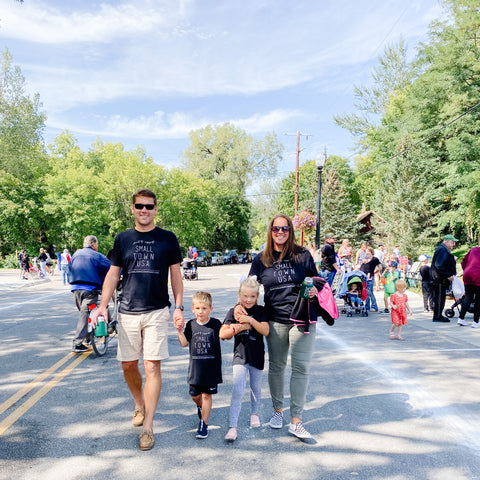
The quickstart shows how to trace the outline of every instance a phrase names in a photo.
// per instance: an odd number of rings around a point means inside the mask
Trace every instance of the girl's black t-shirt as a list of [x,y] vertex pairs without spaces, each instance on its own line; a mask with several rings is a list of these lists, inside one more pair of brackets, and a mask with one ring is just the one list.
[[[238,364],[242,365],[247,364],[263,371],[265,353],[263,336],[252,327],[250,329],[237,333],[234,337],[234,348],[233,365]],[[259,322],[267,322],[268,320],[265,308],[263,306],[255,305],[251,308],[246,310],[248,315],[252,317]],[[228,311],[224,321],[225,325],[235,324],[239,323],[234,319],[234,307]]]

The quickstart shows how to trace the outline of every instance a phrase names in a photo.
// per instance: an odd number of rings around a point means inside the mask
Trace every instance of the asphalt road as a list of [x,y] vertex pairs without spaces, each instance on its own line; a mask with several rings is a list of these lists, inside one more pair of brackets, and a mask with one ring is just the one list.
[[[389,315],[373,314],[366,318],[341,316],[332,328],[319,322],[316,337],[316,347],[303,422],[314,437],[314,442],[304,443],[289,435],[287,429],[272,430],[267,424],[271,411],[266,375],[264,381],[261,420],[262,428],[248,429],[249,399],[246,394],[239,424],[239,437],[233,445],[225,443],[231,387],[232,340],[222,343],[224,381],[214,399],[208,439],[196,440],[195,433],[198,421],[187,387],[188,352],[179,346],[173,326],[169,332],[170,360],[163,362],[163,388],[155,420],[156,445],[150,452],[140,452],[137,447],[139,429],[131,426],[132,403],[115,356],[115,346],[103,357],[70,355],[71,343],[77,316],[71,293],[62,285],[58,277],[35,283],[21,282],[0,272],[0,479],[161,479],[190,480],[196,478],[235,480],[278,479],[282,480],[347,479],[404,479],[459,480],[480,478],[479,436],[480,426],[480,370],[477,363],[480,353],[480,330],[448,324],[436,324],[424,313],[419,297],[408,293],[415,314],[404,331],[405,342],[389,340]],[[235,302],[240,276],[249,271],[245,264],[199,268],[199,281],[185,281],[185,304],[189,309],[192,292],[198,289],[211,291],[214,301],[214,316],[221,319]]]

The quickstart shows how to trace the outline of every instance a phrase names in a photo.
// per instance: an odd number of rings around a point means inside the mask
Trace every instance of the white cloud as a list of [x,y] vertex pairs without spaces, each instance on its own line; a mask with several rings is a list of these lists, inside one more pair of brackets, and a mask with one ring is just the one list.
[[[27,39],[31,42],[50,42],[53,48],[39,51],[40,66],[28,66],[27,77],[34,91],[38,91],[50,109],[64,109],[83,104],[103,103],[122,98],[155,98],[180,96],[203,97],[218,95],[253,95],[264,92],[273,92],[317,79],[329,80],[331,72],[343,66],[361,65],[377,57],[384,43],[396,40],[400,31],[408,38],[423,33],[425,29],[425,16],[431,18],[431,9],[422,8],[429,0],[413,3],[408,8],[401,2],[374,2],[370,5],[349,0],[326,1],[319,3],[302,2],[294,8],[289,1],[275,0],[258,3],[253,1],[224,3],[191,1],[182,3],[140,1],[108,5],[103,2],[97,11],[75,11],[66,13],[45,3],[25,2],[21,7],[10,0],[0,0],[8,10],[0,32],[0,36]],[[61,42],[71,42],[71,47],[59,46]],[[33,45],[32,55],[40,47]],[[45,70],[44,65],[57,66]]]
[[131,37],[135,35],[144,35],[156,30],[170,28],[172,19],[181,9],[168,8],[160,2],[156,2],[153,6],[150,2],[121,3],[117,5],[101,3],[96,11],[80,10],[64,13],[60,7],[51,6],[51,2],[33,2],[27,1],[21,5],[9,0],[1,0],[2,16],[0,37],[20,39],[35,43],[57,44],[64,43],[92,42],[107,43],[119,38]]
[[112,137],[135,138],[149,140],[172,138],[176,139],[187,138],[190,132],[210,124],[221,124],[229,122],[243,129],[251,134],[263,133],[277,129],[293,118],[302,117],[302,112],[295,110],[283,110],[279,109],[262,114],[257,113],[247,118],[233,118],[222,121],[212,118],[201,117],[197,118],[192,114],[181,112],[167,114],[161,110],[150,116],[141,116],[134,118],[116,115],[106,119],[101,119],[102,126],[94,130],[73,125],[66,126],[64,120],[60,119],[47,120],[48,127],[65,129],[84,134]]

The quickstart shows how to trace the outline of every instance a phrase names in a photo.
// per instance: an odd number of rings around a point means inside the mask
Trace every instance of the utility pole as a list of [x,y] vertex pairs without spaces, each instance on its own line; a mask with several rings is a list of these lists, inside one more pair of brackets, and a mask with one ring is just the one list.
[[299,182],[299,176],[300,150],[301,152],[300,145],[300,136],[304,136],[308,139],[309,136],[313,136],[310,134],[303,134],[298,131],[297,130],[296,134],[284,134],[290,136],[296,135],[296,158],[295,181],[295,197],[294,204],[295,216],[298,212]]

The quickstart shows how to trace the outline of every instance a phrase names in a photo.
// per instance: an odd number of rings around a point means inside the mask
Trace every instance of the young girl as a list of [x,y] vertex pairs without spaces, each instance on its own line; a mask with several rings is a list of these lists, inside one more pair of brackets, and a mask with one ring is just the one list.
[[224,439],[231,442],[236,441],[238,419],[245,390],[246,378],[248,371],[251,394],[251,409],[250,424],[251,428],[260,427],[259,410],[261,394],[262,371],[264,367],[264,346],[263,337],[269,334],[269,325],[264,307],[257,305],[259,293],[259,284],[253,276],[243,280],[240,286],[238,299],[240,304],[245,308],[247,315],[243,315],[238,322],[234,319],[234,308],[230,309],[220,330],[220,338],[227,339],[234,337],[233,378],[233,388],[230,411],[230,427]]
[[[412,316],[412,312],[408,303],[408,299],[405,293],[407,286],[406,282],[403,280],[397,280],[395,284],[396,293],[392,294],[390,298],[392,325],[390,332],[390,338],[392,339],[405,340],[401,335],[402,326],[407,324],[407,312]],[[395,336],[395,330],[397,330],[397,334]]]

